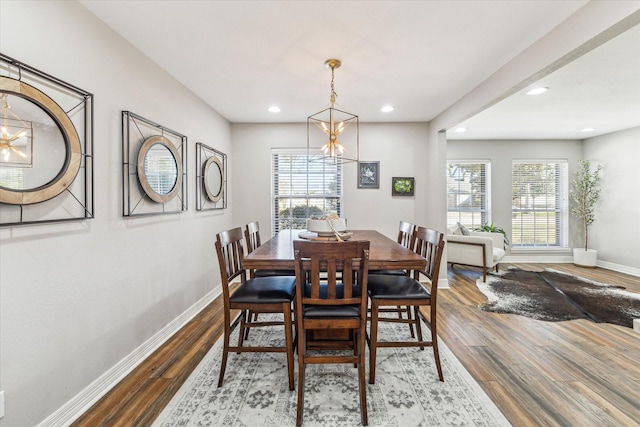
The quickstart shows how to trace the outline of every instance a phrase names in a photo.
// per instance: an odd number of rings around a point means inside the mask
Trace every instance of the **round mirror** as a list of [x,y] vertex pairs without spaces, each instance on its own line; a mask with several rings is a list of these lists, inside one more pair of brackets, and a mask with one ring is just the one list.
[[224,191],[223,186],[224,182],[223,173],[223,167],[220,161],[217,157],[210,157],[206,162],[204,166],[204,171],[203,175],[204,179],[204,185],[207,196],[211,201],[218,202],[223,197]]
[[70,119],[58,104],[41,91],[23,82],[5,77],[0,77],[0,128],[0,203],[22,205],[38,203],[48,200],[62,193],[74,180],[80,168],[82,153],[80,141],[76,130]]
[[182,167],[179,160],[180,158],[175,146],[166,138],[162,136],[154,136],[145,140],[138,154],[138,163],[137,165],[139,181],[145,193],[152,200],[159,203],[164,203],[173,199],[180,192],[182,177]]

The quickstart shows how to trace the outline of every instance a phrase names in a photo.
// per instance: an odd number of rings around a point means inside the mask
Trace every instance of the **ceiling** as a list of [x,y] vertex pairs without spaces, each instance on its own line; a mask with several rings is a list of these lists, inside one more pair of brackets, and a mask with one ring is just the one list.
[[[83,5],[232,123],[300,123],[329,104],[331,71],[323,65],[326,59],[335,58],[342,60],[342,67],[334,71],[338,106],[359,116],[361,122],[410,122],[431,120],[587,3],[586,0],[550,1],[212,1],[80,0]],[[545,94],[534,98],[517,93],[463,123],[468,130],[463,134],[450,134],[451,138],[478,139],[566,138],[581,139],[603,133],[640,125],[640,49],[629,49],[640,44],[639,27],[620,36],[543,79],[541,83],[551,89]],[[597,132],[586,136],[578,131],[587,126],[595,127]],[[394,105],[395,111],[384,113],[379,109],[386,104]],[[282,111],[276,114],[266,111],[270,105],[278,105]],[[586,90],[593,84],[596,91]]]

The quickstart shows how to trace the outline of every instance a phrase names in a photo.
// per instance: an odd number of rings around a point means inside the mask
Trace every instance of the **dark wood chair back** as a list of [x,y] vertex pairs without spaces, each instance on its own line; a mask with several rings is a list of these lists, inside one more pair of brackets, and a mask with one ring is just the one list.
[[223,287],[223,292],[226,292],[224,297],[228,299],[228,286],[236,277],[240,276],[242,282],[246,281],[246,271],[242,268],[244,254],[244,250],[242,245],[243,237],[242,228],[238,227],[229,230],[223,231],[217,234],[215,244],[218,257]]
[[416,228],[415,224],[401,220],[399,224],[399,229],[398,233],[397,242],[406,248],[413,249],[414,245],[415,237],[414,233]]
[[440,265],[444,249],[444,234],[439,231],[418,226],[414,232],[415,252],[419,254],[426,259],[426,267],[422,270],[416,270],[429,279],[436,286],[432,286],[432,298],[434,298],[437,287]]
[[366,303],[366,279],[368,267],[368,259],[369,241],[337,242],[300,241],[293,241],[296,260],[296,277],[299,284],[296,292],[300,292],[302,305],[347,305],[362,304],[363,296]]
[[245,239],[248,253],[252,252],[261,245],[261,241],[259,229],[259,221],[254,221],[247,224],[244,232],[245,234]]

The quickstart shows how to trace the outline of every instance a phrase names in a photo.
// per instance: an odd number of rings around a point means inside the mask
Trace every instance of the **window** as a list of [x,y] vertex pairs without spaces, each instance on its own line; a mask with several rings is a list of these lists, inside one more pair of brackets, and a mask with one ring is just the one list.
[[22,168],[10,167],[12,168],[6,167],[0,168],[0,187],[18,190],[24,189],[24,176]]
[[307,162],[307,149],[296,150],[292,149],[273,149],[272,154],[273,167],[272,172],[273,217],[272,228],[274,233],[284,229],[305,229],[308,218],[334,213],[341,217],[342,195],[342,165],[327,164],[323,162]]
[[566,161],[538,161],[517,160],[512,162],[512,246],[516,248],[559,247],[567,247],[568,233],[567,227],[568,217],[568,167]]
[[490,163],[481,161],[447,161],[447,226],[449,227],[459,222],[469,228],[479,227],[483,224],[489,222],[490,202],[489,192],[490,186]]

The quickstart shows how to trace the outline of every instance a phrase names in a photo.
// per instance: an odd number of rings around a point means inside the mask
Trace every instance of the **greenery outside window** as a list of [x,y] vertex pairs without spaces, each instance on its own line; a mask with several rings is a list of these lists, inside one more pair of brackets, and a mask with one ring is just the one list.
[[568,247],[568,166],[566,160],[513,160],[512,165],[512,248],[547,248],[551,247],[564,248]]
[[281,230],[288,229],[306,229],[306,219],[326,214],[335,213],[341,217],[342,197],[342,165],[322,162],[307,162],[307,149],[272,149],[272,195],[273,205],[272,230],[274,234]]
[[452,160],[447,162],[446,178],[447,188],[447,227],[451,227],[458,222],[470,229],[479,227],[490,221],[490,162],[479,160]]

